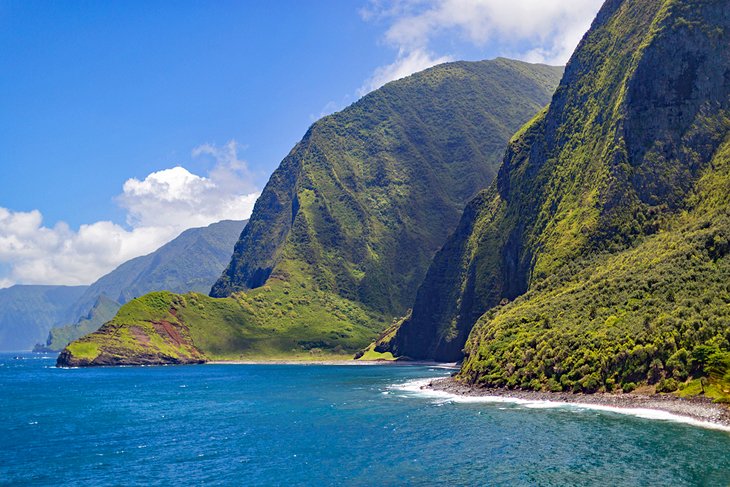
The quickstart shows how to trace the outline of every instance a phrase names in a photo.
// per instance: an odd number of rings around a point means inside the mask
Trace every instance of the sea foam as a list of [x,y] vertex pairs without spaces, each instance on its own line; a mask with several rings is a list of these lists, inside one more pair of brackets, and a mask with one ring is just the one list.
[[644,419],[675,422],[708,429],[730,432],[730,426],[702,420],[657,409],[643,408],[628,408],[588,403],[525,399],[521,398],[500,396],[470,396],[457,394],[425,387],[430,383],[443,377],[435,377],[430,379],[418,379],[392,385],[390,389],[404,392],[409,394],[434,400],[437,404],[450,403],[498,403],[517,404],[530,409],[555,409],[560,408],[578,410],[592,410],[632,416]]

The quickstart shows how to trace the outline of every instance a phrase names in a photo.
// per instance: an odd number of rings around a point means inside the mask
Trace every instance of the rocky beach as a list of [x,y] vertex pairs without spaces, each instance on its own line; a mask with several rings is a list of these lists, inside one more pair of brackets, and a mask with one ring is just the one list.
[[633,410],[654,410],[688,418],[697,421],[714,425],[721,429],[730,431],[730,409],[726,404],[713,403],[711,399],[702,397],[683,398],[670,394],[610,393],[599,393],[591,394],[556,392],[544,392],[506,389],[500,388],[485,388],[473,387],[459,382],[453,377],[436,379],[423,384],[422,388],[445,393],[469,397],[495,397],[511,399],[518,401],[545,401],[603,408],[615,408],[629,412]]

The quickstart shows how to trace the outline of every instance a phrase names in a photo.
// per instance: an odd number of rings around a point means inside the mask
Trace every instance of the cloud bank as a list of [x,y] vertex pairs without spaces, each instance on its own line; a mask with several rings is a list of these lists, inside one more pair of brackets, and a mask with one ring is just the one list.
[[249,217],[259,193],[253,184],[246,163],[237,158],[237,144],[233,141],[222,147],[207,144],[194,149],[193,157],[210,156],[216,163],[206,176],[196,175],[179,166],[151,173],[142,180],[131,178],[124,183],[121,194],[116,198],[117,203],[126,210],[126,228],[110,221],[101,221],[83,225],[75,231],[62,221],[52,227],[44,226],[41,211],[16,212],[0,207],[0,266],[10,270],[0,277],[0,288],[18,283],[31,284],[89,284],[129,259],[152,252],[188,228],[203,226],[225,219],[244,219]]
[[479,47],[490,45],[497,47],[501,55],[527,61],[559,65],[567,61],[601,6],[602,0],[373,0],[360,12],[363,19],[372,22],[385,22],[388,26],[382,42],[398,50],[394,63],[378,68],[359,90],[361,95],[379,87],[387,82],[451,59],[451,55],[435,53],[433,45],[439,38],[446,35],[463,42]]

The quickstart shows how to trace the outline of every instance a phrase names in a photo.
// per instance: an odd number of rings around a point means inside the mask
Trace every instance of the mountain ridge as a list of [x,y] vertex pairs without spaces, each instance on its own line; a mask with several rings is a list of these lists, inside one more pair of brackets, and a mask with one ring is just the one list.
[[40,350],[60,351],[72,341],[97,330],[106,322],[113,318],[120,307],[132,298],[154,291],[189,292],[205,292],[216,278],[230,255],[230,250],[248,221],[224,220],[206,226],[187,229],[175,238],[149,254],[131,259],[122,264],[90,285],[74,305],[72,314],[79,318],[72,324],[54,327],[50,331],[45,345],[35,347]]
[[[437,213],[433,220],[456,221],[465,201],[495,176],[502,144],[517,127],[505,127],[504,119],[521,104],[522,113],[533,113],[543,105],[544,91],[539,83],[545,84],[558,70],[547,66],[533,65],[499,58],[492,61],[447,63],[386,85],[375,93],[367,95],[349,109],[323,118],[312,126],[273,175],[257,203],[259,207],[281,209],[289,206],[292,211],[279,211],[273,220],[267,210],[254,211],[251,224],[243,233],[230,264],[211,291],[212,297],[225,297],[233,292],[262,286],[281,260],[304,260],[297,253],[296,245],[288,245],[288,240],[315,237],[301,252],[309,254],[315,245],[335,254],[345,262],[323,262],[328,268],[339,267],[336,281],[323,275],[318,284],[383,311],[404,311],[412,300],[414,281],[422,280],[423,270],[409,277],[410,266],[401,266],[377,246],[380,226],[396,225],[408,231],[400,235],[411,249],[411,258],[428,261],[448,235],[418,211],[404,211],[404,198],[413,198],[412,205],[426,207]],[[320,209],[315,208],[306,228],[297,227],[297,217],[310,193],[296,189],[328,187],[329,192]],[[484,141],[475,141],[473,135],[463,136],[450,127],[453,112],[459,114],[459,128],[475,133],[477,125],[484,125]],[[447,92],[456,79],[468,95],[449,100]],[[416,111],[402,100],[404,90],[411,90],[410,99],[416,96],[424,107]],[[366,132],[346,129],[349,124],[363,124],[362,117],[375,129]],[[478,95],[485,101],[479,110],[463,106]],[[392,260],[389,265],[371,264],[369,253]],[[423,187],[403,189],[409,193],[404,196],[398,183],[403,179]],[[383,283],[394,295],[405,294],[395,298],[376,296]],[[341,151],[344,161],[327,160],[328,149]],[[323,227],[327,237],[317,242],[316,226]],[[401,285],[387,285],[395,276],[406,276]],[[378,271],[377,265],[398,271],[389,276]],[[525,99],[517,99],[512,106],[500,100],[514,100],[518,89]],[[441,122],[443,134],[427,130]],[[475,83],[489,83],[490,97],[484,98],[485,87]],[[383,212],[397,210],[395,223]],[[497,77],[509,76],[512,83],[509,87]],[[392,154],[398,154],[399,166],[393,166]],[[471,163],[475,157],[485,160],[480,166]],[[532,77],[516,76],[527,69]],[[409,171],[423,171],[428,174],[408,175]],[[401,121],[407,117],[414,121],[407,125]],[[416,268],[423,268],[427,265],[420,261]],[[325,198],[314,191],[313,198]],[[344,219],[349,225],[336,226]],[[428,160],[431,164],[421,164],[419,160]]]
[[[243,356],[307,356],[352,354],[367,344],[409,305],[431,259],[458,220],[463,205],[495,175],[504,142],[547,101],[563,69],[500,59],[491,61],[447,63],[385,85],[344,110],[315,122],[270,178],[236,247],[230,264],[211,292],[216,299],[199,295],[153,294],[135,301],[104,329],[70,345],[63,362],[84,364],[145,361],[198,361],[201,355],[186,346],[177,346],[161,323],[170,323],[189,336],[195,349],[212,358],[239,358]],[[159,345],[142,346],[136,336],[146,336]]]
[[[722,383],[729,345],[721,324],[727,315],[726,290],[713,284],[724,272],[727,204],[719,192],[703,190],[726,184],[726,142],[730,126],[730,62],[726,46],[730,15],[721,1],[607,1],[573,56],[549,107],[513,137],[496,181],[469,205],[458,230],[437,256],[419,292],[411,315],[405,318],[394,338],[378,344],[379,349],[417,358],[460,359],[465,344],[466,358],[459,377],[475,385],[592,391],[640,383],[654,384],[710,374]],[[686,330],[677,317],[697,319],[699,334]],[[680,310],[674,300],[684,286],[689,309]],[[704,283],[717,294],[705,297],[702,288],[685,284],[693,279]],[[665,239],[687,252],[680,261]],[[600,291],[592,297],[581,289],[595,285]],[[631,256],[642,255],[633,259],[634,271],[621,264]],[[709,207],[698,203],[698,193],[714,204]],[[656,242],[656,255],[652,256],[646,241]],[[676,272],[669,271],[668,261],[680,266]],[[434,304],[435,295],[449,298]],[[611,274],[624,277],[624,282],[613,280]],[[591,276],[604,276],[599,284]],[[700,220],[705,229],[692,226]]]
[[[224,255],[230,252],[231,235],[240,234],[247,221],[222,220],[203,227],[190,228],[149,254],[130,259],[92,283],[76,305],[76,313],[80,316],[92,308],[98,296],[103,295],[121,305],[130,299],[155,290],[166,290],[174,292],[206,292],[209,288],[209,282],[213,282],[216,278],[217,261],[228,259]],[[195,260],[188,262],[193,254]],[[201,275],[201,269],[205,269],[205,274]]]
[[0,289],[0,350],[9,351],[30,350],[35,343],[44,340],[51,328],[73,318],[72,314],[69,309],[68,303],[77,300],[85,290],[86,286],[23,285],[22,285],[16,285],[8,288]]

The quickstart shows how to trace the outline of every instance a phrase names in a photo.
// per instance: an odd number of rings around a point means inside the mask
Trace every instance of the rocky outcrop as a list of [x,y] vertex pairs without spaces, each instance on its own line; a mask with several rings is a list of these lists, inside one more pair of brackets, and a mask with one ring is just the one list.
[[57,367],[81,367],[104,366],[141,366],[164,365],[183,365],[202,364],[208,361],[202,354],[192,354],[188,356],[170,355],[160,354],[156,352],[140,353],[130,354],[128,349],[108,350],[96,357],[92,359],[77,356],[67,349],[63,349],[58,357],[56,364]]
[[[203,363],[208,359],[194,343],[189,329],[178,317],[178,310],[185,305],[185,301],[170,293],[159,292],[150,294],[148,299],[136,299],[125,305],[115,319],[103,325],[99,330],[69,344],[60,354],[57,360],[57,367],[69,367],[132,365],[189,364]],[[160,315],[160,319],[151,319],[151,314],[156,311]]]

